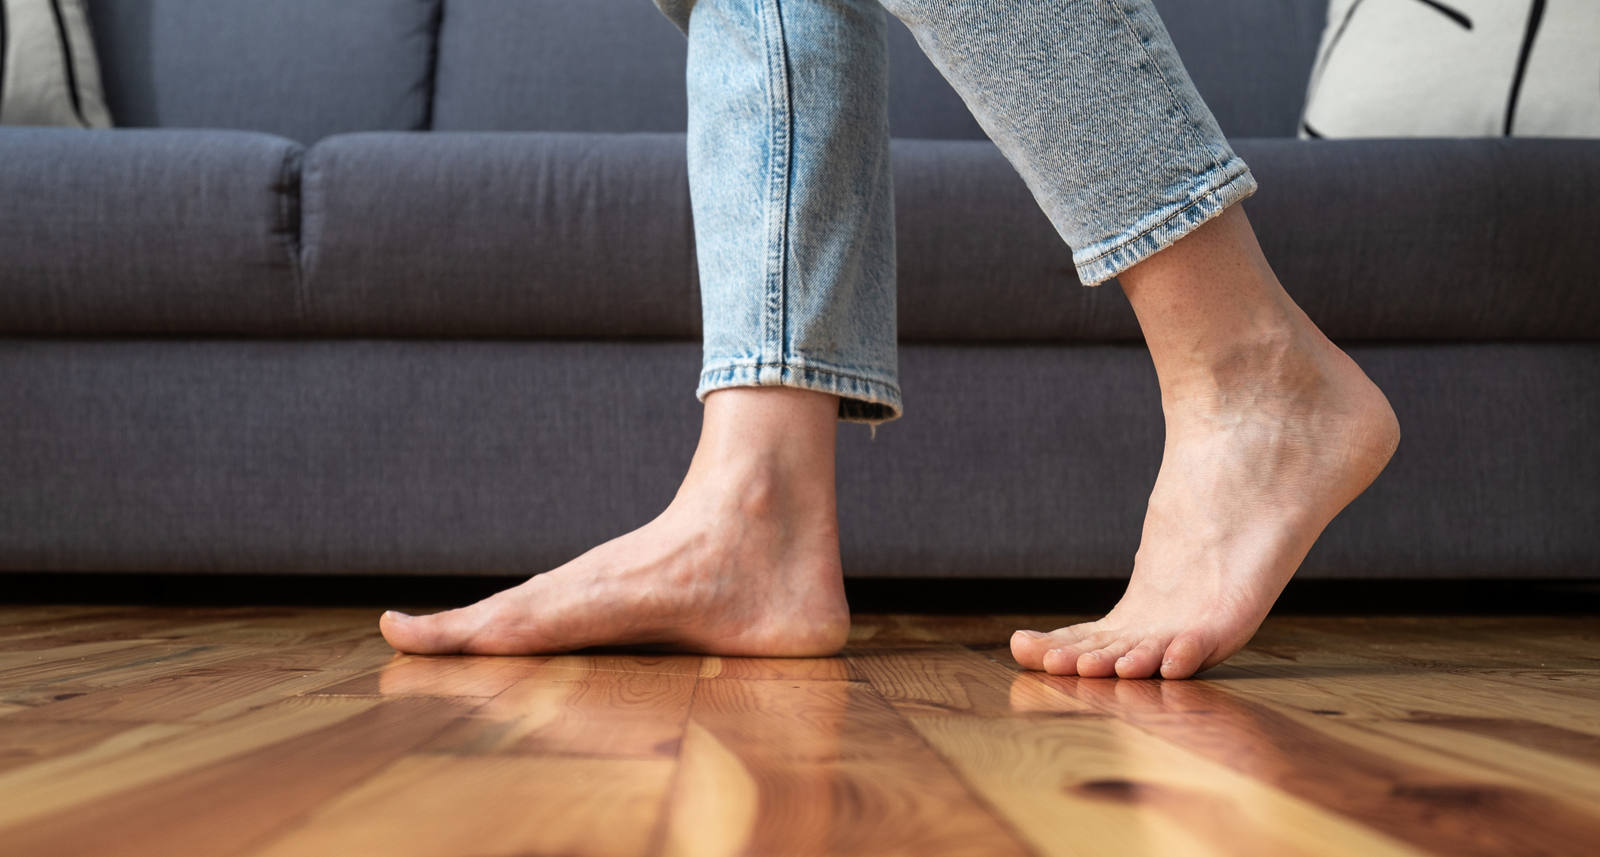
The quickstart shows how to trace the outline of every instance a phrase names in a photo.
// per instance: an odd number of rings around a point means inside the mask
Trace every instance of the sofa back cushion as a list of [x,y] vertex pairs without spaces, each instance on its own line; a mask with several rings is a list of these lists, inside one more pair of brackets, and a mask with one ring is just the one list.
[[[438,130],[684,131],[686,38],[649,0],[587,0],[577,3],[519,0],[444,0],[433,127]],[[1326,14],[1326,0],[1156,0],[1157,6],[1199,90],[1229,136],[1294,136],[1307,80]],[[890,15],[890,128],[895,137],[980,140],[983,132],[954,91],[922,53],[906,28]]]
[[446,0],[440,35],[433,121],[434,131],[504,131],[683,132],[686,124],[685,68],[687,40],[650,0]]
[[1327,0],[1154,0],[1192,80],[1229,137],[1291,137],[1297,134],[1307,84],[1327,17]]
[[247,129],[277,134],[307,143],[334,133],[364,130],[418,130],[427,128],[433,52],[441,0],[89,0],[89,12],[109,107],[118,125]]

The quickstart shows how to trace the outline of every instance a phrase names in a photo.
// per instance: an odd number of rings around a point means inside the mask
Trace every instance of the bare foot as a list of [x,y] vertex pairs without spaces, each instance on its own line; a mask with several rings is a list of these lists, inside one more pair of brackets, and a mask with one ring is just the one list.
[[[1166,424],[1163,460],[1149,503],[1128,590],[1105,618],[1044,633],[1018,630],[1011,639],[1012,655],[1022,667],[1090,677],[1184,678],[1231,657],[1248,642],[1326,525],[1377,477],[1399,444],[1399,425],[1387,398],[1343,351],[1324,336],[1273,279],[1261,279],[1248,288],[1271,296],[1258,302],[1260,312],[1241,312],[1238,307],[1260,295],[1240,287],[1236,296],[1220,286],[1201,299],[1200,284],[1186,283],[1164,305],[1128,289],[1145,328],[1162,386]],[[1234,314],[1239,326],[1200,330],[1208,315]],[[1240,241],[1239,219],[1212,226]],[[1258,258],[1252,276],[1266,272],[1265,260]],[[1167,337],[1163,324],[1183,333]]]
[[406,617],[391,610],[380,618],[380,630],[394,649],[409,653],[510,655],[559,652],[599,645],[655,645],[710,654],[801,657],[831,655],[842,647],[850,625],[840,564],[834,495],[833,444],[838,398],[801,390],[770,388],[730,388],[707,396],[705,429],[685,483],[664,512],[643,527],[600,545],[564,565],[469,606],[426,616]]

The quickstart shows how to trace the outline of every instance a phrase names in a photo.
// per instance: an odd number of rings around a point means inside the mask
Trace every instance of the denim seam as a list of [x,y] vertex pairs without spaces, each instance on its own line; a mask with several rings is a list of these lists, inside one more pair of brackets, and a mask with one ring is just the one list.
[[[787,376],[782,386],[813,390],[840,396],[838,418],[846,421],[867,423],[875,429],[879,424],[900,418],[903,414],[903,400],[899,386],[894,382],[863,377],[816,366],[805,366],[789,363],[775,366],[780,370],[780,377]],[[755,386],[774,386],[759,382],[761,369],[768,364],[746,362],[737,364],[727,363],[714,364],[702,369],[696,387],[696,398],[702,401],[711,392],[732,387]]]
[[768,236],[766,284],[766,310],[764,314],[763,351],[781,355],[787,352],[787,318],[789,186],[792,157],[792,104],[790,98],[785,37],[778,0],[754,0],[757,6],[768,62],[767,88],[769,129],[767,222]]
[[791,357],[785,360],[777,362],[758,359],[753,360],[741,358],[719,360],[702,369],[702,375],[731,368],[752,368],[758,370],[765,367],[819,371],[868,383],[874,383],[897,388],[897,382],[889,377],[876,377],[864,374],[860,368],[797,357]]
[[1081,281],[1088,285],[1094,285],[1117,276],[1132,266],[1166,248],[1234,203],[1249,197],[1255,191],[1256,183],[1247,167],[1225,181],[1212,187],[1150,227],[1119,241],[1114,247],[1090,258],[1074,262]]
[[1195,144],[1202,149],[1208,152],[1212,159],[1212,171],[1220,171],[1223,166],[1223,157],[1221,152],[1207,144],[1202,138],[1198,124],[1190,114],[1185,104],[1177,95],[1160,64],[1148,48],[1148,43],[1138,31],[1119,2],[1115,0],[1102,0],[1115,11],[1132,37],[1139,43],[1141,50],[1168,92],[1170,97],[1182,116]]
[[1171,221],[1213,196],[1219,191],[1249,171],[1247,165],[1225,179],[1214,183],[1208,179],[1215,170],[1207,173],[1201,178],[1205,187],[1187,203],[1166,217],[1146,229],[1119,242],[1114,246],[1094,256],[1076,263],[1080,268],[1122,250],[1132,243],[1161,228]]

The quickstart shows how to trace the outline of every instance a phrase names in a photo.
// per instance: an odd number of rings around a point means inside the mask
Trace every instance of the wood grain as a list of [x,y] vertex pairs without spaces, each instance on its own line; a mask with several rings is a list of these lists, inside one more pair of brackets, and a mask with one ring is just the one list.
[[864,683],[815,681],[703,681],[697,689],[691,714],[692,729],[682,749],[684,773],[674,792],[665,853],[701,857],[742,854],[799,855],[1019,855],[1031,852],[886,702]]
[[1232,662],[1185,683],[1056,677],[1019,669],[1005,645],[1013,628],[1057,628],[1073,616],[859,615],[841,658],[752,659],[606,650],[542,657],[419,657],[394,653],[376,633],[377,610],[45,605],[0,607],[0,857],[368,854],[409,855],[1118,855],[1591,855],[1600,839],[1600,630],[1592,617],[1275,617]]

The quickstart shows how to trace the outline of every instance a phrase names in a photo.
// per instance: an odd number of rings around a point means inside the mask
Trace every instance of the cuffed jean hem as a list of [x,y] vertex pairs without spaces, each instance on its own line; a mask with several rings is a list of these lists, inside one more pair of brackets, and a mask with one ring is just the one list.
[[703,368],[695,396],[702,402],[709,393],[724,388],[754,386],[787,386],[840,396],[839,420],[866,423],[873,426],[899,418],[902,412],[901,390],[889,380],[871,378],[836,368],[792,362],[785,364],[753,363],[719,363]]
[[1073,261],[1081,281],[1085,286],[1096,286],[1171,245],[1233,204],[1254,195],[1258,188],[1257,181],[1243,160],[1236,156],[1206,172],[1198,183],[1199,190],[1189,194],[1187,200],[1158,209],[1142,218],[1121,235],[1074,251]]

